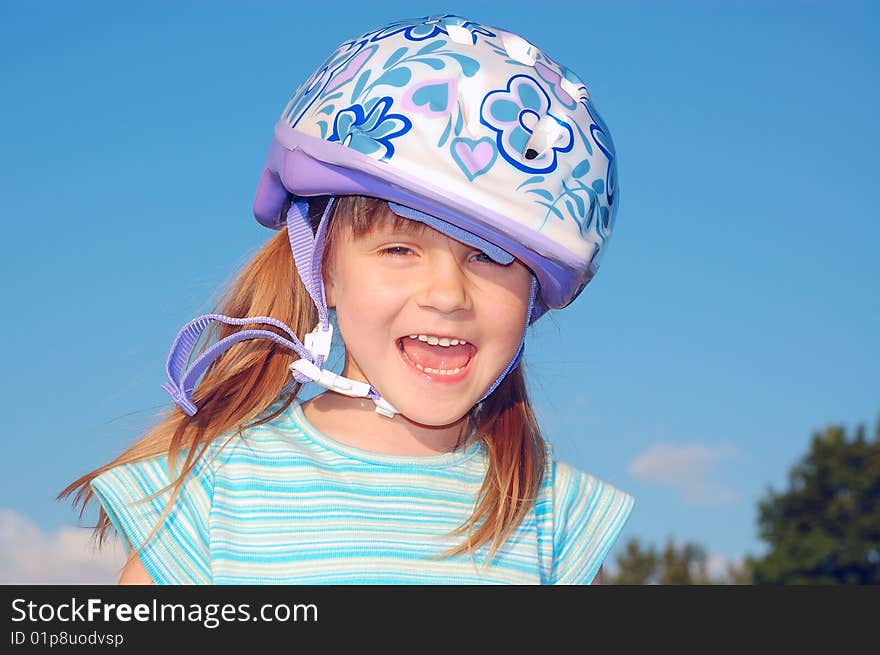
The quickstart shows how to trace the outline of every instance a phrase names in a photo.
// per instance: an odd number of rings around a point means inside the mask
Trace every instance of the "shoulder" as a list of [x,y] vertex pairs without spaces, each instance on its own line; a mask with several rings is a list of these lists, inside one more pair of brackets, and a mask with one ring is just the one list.
[[552,445],[545,441],[545,460],[543,485],[553,500],[555,514],[561,511],[568,513],[575,512],[583,505],[592,506],[598,505],[604,506],[611,502],[631,509],[635,499],[631,495],[590,473],[577,468],[557,458]]
[[599,528],[608,525],[623,525],[632,510],[635,501],[634,497],[611,484],[587,472],[578,469],[564,462],[553,460],[551,464],[554,523],[554,532],[561,537],[570,537],[577,528],[588,526]]
[[576,468],[564,462],[553,459],[550,464],[552,471],[553,491],[554,497],[557,503],[572,509],[568,504],[574,502],[584,504],[597,503],[604,504],[608,501],[632,505],[634,501],[632,496],[607,482],[589,473]]
[[90,486],[118,534],[124,537],[127,545],[139,552],[140,560],[149,576],[159,584],[202,584],[210,582],[209,539],[208,521],[213,500],[215,444],[209,444],[199,456],[192,470],[187,473],[173,503],[174,483],[182,471],[187,454],[186,449],[177,455],[173,467],[167,453],[114,466],[93,479]]
[[619,536],[632,511],[635,502],[634,497],[611,484],[595,476],[556,459],[552,455],[552,449],[548,449],[548,470],[550,477],[548,484],[552,497],[554,582],[565,584],[587,584],[595,579],[605,558]]

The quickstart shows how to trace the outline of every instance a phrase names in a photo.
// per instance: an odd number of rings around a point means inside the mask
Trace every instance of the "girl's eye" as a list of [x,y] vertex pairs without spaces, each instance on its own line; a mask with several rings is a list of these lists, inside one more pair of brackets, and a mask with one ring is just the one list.
[[402,255],[408,252],[413,252],[410,248],[403,246],[393,246],[382,249],[378,253],[383,256],[393,256]]
[[[405,256],[414,251],[406,246],[391,246],[382,249],[378,252],[380,256]],[[487,263],[494,264],[494,260],[490,256],[483,252],[480,251],[475,254],[479,261]]]

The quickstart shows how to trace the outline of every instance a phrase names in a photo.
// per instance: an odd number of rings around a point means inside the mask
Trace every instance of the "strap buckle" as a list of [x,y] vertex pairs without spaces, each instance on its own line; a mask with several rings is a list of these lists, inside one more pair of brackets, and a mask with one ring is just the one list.
[[367,383],[349,379],[325,369],[320,369],[313,363],[305,359],[299,359],[291,364],[289,368],[299,372],[321,386],[341,394],[353,397],[368,397],[371,386]]
[[328,323],[326,326],[326,330],[322,330],[322,325],[319,323],[313,330],[304,336],[304,347],[316,357],[321,356],[326,360],[330,352],[331,348],[333,333],[333,325]]
[[386,417],[392,418],[399,412],[386,400],[381,397],[377,399],[373,399],[376,406],[374,411]]

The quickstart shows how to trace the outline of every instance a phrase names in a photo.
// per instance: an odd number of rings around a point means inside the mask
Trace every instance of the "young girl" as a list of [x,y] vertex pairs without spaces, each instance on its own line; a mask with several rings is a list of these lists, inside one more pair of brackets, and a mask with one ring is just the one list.
[[[570,305],[595,274],[618,207],[612,140],[582,81],[518,35],[450,15],[391,23],[340,45],[296,92],[279,118],[253,206],[258,221],[279,231],[241,272],[213,312],[183,327],[169,354],[165,388],[178,406],[121,456],[76,481],[61,493],[85,504],[96,494],[102,505],[95,533],[100,543],[111,524],[132,548],[120,582],[284,584],[397,583],[594,583],[633,506],[632,497],[586,473],[555,460],[535,421],[521,364],[526,329],[549,310]],[[341,376],[323,368],[335,335],[346,346]],[[307,402],[297,400],[301,386],[312,380],[327,390]]]

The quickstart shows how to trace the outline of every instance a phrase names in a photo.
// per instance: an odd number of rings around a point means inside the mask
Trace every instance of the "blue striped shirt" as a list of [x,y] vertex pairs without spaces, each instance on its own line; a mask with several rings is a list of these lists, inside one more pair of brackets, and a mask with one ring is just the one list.
[[[488,543],[473,552],[442,559],[431,558],[462,542],[447,535],[471,515],[488,465],[485,447],[479,440],[462,450],[431,456],[402,456],[377,453],[345,445],[319,432],[305,417],[297,400],[271,422],[245,430],[241,437],[215,439],[189,475],[166,520],[141,554],[141,562],[157,584],[586,584],[592,581],[623,527],[633,507],[634,498],[591,475],[555,460],[548,443],[544,478],[533,508],[487,565]],[[169,490],[146,502],[138,502],[172,482],[166,454],[112,468],[90,483],[117,531],[138,549],[156,524],[171,494]]]

